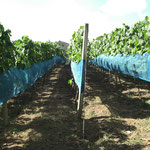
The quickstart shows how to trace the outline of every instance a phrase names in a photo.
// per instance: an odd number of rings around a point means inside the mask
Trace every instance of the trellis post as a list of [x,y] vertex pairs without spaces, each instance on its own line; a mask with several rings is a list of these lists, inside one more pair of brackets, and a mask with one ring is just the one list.
[[82,52],[82,62],[83,60],[82,71],[81,86],[81,91],[79,91],[78,102],[77,110],[78,118],[81,118],[83,106],[83,101],[85,86],[86,76],[86,72],[87,56],[87,50],[88,36],[88,32],[89,24],[86,23],[84,29],[83,43]]
[[6,101],[3,105],[2,112],[3,110],[2,114],[3,112],[3,117],[4,125],[7,126],[8,124],[8,112],[7,103]]

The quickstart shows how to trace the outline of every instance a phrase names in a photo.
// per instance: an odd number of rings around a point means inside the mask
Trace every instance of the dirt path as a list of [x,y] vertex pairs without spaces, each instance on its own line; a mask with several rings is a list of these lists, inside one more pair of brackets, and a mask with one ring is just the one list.
[[[120,77],[120,81],[116,87],[115,82],[115,76],[107,71],[101,71],[97,68],[90,65],[87,69],[87,75],[86,92],[84,108],[85,128],[85,135],[86,139],[88,139],[91,150],[135,150],[150,150],[150,134],[149,130],[150,122],[150,100],[149,83],[137,79],[133,80],[133,78],[122,75]],[[139,93],[138,90],[138,86],[139,88]]]
[[73,100],[74,94],[71,88],[68,84],[68,81],[71,77],[70,66],[59,65],[50,70],[45,76],[44,78],[38,80],[33,87],[29,89],[25,92],[20,95],[15,97],[15,102],[12,98],[9,103],[9,116],[11,120],[10,125],[4,130],[6,131],[1,132],[0,141],[3,150],[15,150],[19,149],[24,150],[66,150],[87,149],[85,143],[82,139],[81,124],[76,118],[76,110],[75,105]]
[[[121,76],[121,84],[115,85],[114,75],[109,75],[109,71],[99,71],[94,67],[88,67],[87,70],[86,92],[84,100],[84,111],[83,115],[85,128],[84,129],[84,140],[83,137],[83,122],[78,120],[77,119],[74,99],[76,94],[68,84],[68,80],[72,78],[70,68],[69,66],[59,65],[53,68],[42,78],[37,80],[34,86],[10,100],[8,104],[10,123],[8,127],[4,128],[2,124],[2,119],[0,115],[0,149],[5,150],[150,150],[150,132],[149,128],[150,124],[150,99],[149,84],[146,82],[137,80],[133,81],[133,79],[125,76]],[[137,86],[140,90],[140,96],[139,94]]]

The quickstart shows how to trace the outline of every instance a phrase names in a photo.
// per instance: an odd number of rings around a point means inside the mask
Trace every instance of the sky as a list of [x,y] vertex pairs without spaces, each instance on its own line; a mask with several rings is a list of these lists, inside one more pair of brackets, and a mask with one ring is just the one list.
[[69,43],[73,33],[75,31],[82,25],[88,22],[89,26],[89,39],[91,40],[105,33],[109,33],[117,27],[122,27],[123,22],[124,23],[131,26],[138,21],[143,20],[146,16],[150,16],[150,0],[0,0],[0,23],[2,23],[5,29],[10,29],[12,32],[11,40],[16,40],[20,38],[24,35],[28,35],[32,40],[37,41],[42,41],[44,42],[49,40],[53,42],[61,40]]

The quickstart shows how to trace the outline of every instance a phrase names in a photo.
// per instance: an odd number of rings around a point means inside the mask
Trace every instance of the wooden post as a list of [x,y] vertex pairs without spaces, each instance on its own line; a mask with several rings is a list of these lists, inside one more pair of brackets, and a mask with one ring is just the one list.
[[115,82],[116,88],[118,83],[117,80],[118,82],[117,77],[117,72],[115,72]]
[[120,73],[119,71],[118,76],[119,84],[121,85]]
[[141,96],[140,91],[140,82],[138,80],[138,95]]
[[[83,65],[82,71],[82,76],[81,83],[82,81],[81,86],[82,86],[81,88],[82,90],[85,86],[86,76],[86,71],[87,57],[87,50],[88,36],[88,29],[89,25],[87,24],[85,24],[84,31],[83,43],[82,52],[82,56],[83,64],[85,63],[85,65]],[[81,94],[79,91],[78,101],[77,112],[78,118],[81,118],[83,106],[83,103],[84,91],[81,90]]]
[[2,107],[3,112],[1,113],[3,113],[3,117],[4,125],[7,126],[8,124],[8,113],[7,102],[3,104],[3,109]]

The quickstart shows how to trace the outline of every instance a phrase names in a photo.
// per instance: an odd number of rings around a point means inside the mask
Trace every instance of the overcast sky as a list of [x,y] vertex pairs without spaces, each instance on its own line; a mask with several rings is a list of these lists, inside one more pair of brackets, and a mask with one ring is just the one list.
[[47,41],[49,40],[54,42],[59,40],[69,42],[74,31],[76,31],[80,26],[86,24],[84,23],[89,23],[89,39],[92,39],[104,34],[110,32],[117,27],[121,27],[123,22],[128,25],[131,25],[144,18],[146,16],[150,16],[150,0],[0,0],[0,22],[4,25],[5,29],[9,28],[12,32],[12,40],[20,39],[23,35],[27,35],[35,41]]

